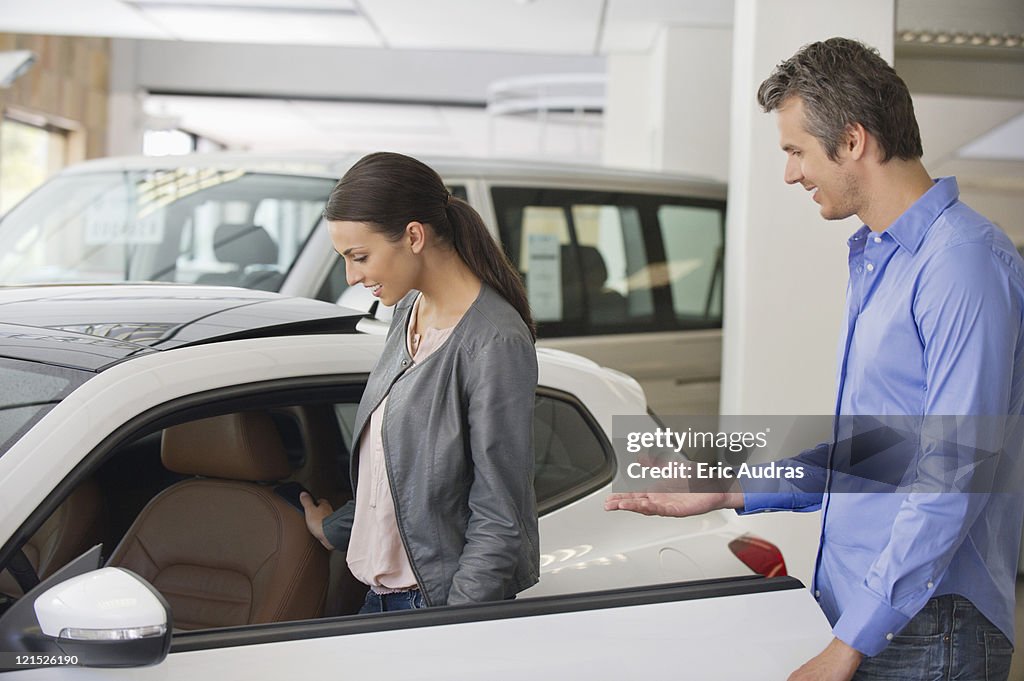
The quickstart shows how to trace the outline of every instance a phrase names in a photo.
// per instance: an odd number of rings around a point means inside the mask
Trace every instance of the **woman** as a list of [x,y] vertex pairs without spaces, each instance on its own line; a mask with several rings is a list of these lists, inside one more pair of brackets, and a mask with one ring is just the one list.
[[522,280],[473,208],[449,193],[437,173],[417,160],[396,153],[374,153],[356,162],[333,190],[324,212],[334,247],[345,260],[348,285],[363,284],[385,305],[397,304],[382,354],[371,375],[357,411],[351,473],[356,498],[337,510],[302,494],[309,530],[329,549],[347,550],[349,569],[370,588],[361,613],[507,599],[537,582],[539,567],[537,514],[533,483],[532,421],[537,375],[534,326]]

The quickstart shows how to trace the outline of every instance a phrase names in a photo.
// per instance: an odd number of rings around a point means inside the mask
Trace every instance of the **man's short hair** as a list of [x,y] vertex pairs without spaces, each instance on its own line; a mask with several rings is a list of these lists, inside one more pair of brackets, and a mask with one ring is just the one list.
[[799,97],[804,106],[807,132],[819,140],[831,161],[837,160],[839,147],[847,138],[847,127],[859,123],[879,142],[885,163],[894,157],[905,160],[918,159],[924,154],[909,89],[892,67],[881,58],[877,50],[854,40],[836,37],[804,46],[795,55],[778,65],[773,73],[760,85],[757,96],[759,103],[765,112],[776,110],[792,97]]

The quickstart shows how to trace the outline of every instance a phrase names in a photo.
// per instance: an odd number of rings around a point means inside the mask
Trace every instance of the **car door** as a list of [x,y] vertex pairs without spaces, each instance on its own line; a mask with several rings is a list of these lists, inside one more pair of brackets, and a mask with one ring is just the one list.
[[[417,679],[516,680],[538,676],[569,678],[647,678],[670,677],[752,681],[781,679],[819,651],[832,639],[828,623],[807,591],[793,578],[766,579],[755,577],[516,601],[246,627],[220,631],[188,632],[176,635],[166,659],[152,667],[102,670],[102,679],[189,679],[193,681],[269,681],[304,673],[332,678]],[[10,671],[4,678],[74,680],[96,678],[96,671],[69,665]]]

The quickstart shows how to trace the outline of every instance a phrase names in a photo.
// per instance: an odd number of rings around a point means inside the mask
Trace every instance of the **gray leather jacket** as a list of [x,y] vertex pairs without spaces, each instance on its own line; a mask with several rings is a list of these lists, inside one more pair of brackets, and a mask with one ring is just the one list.
[[[406,347],[406,327],[417,292],[413,290],[397,304],[382,355],[371,374],[357,412],[351,471],[353,487],[357,484],[359,438],[374,409],[388,396],[383,419],[384,458],[394,500],[399,531],[427,605],[455,604],[506,599],[538,582],[539,568],[538,520],[534,487],[533,413],[538,370],[534,341],[518,313],[501,295],[484,283],[478,297],[454,329],[449,339],[415,367]],[[339,550],[347,550],[355,506],[351,501],[323,521],[325,537]]]

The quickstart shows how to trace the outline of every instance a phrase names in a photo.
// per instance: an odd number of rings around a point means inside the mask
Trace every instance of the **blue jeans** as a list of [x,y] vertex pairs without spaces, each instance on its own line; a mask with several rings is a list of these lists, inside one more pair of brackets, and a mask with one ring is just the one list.
[[855,681],[1007,681],[1013,649],[1006,637],[979,612],[969,600],[957,595],[944,595],[929,600],[923,608],[878,656],[864,659],[854,677]]
[[400,610],[412,610],[426,607],[422,593],[418,588],[413,590],[387,594],[378,594],[371,590],[368,590],[364,603],[358,614],[376,613]]

